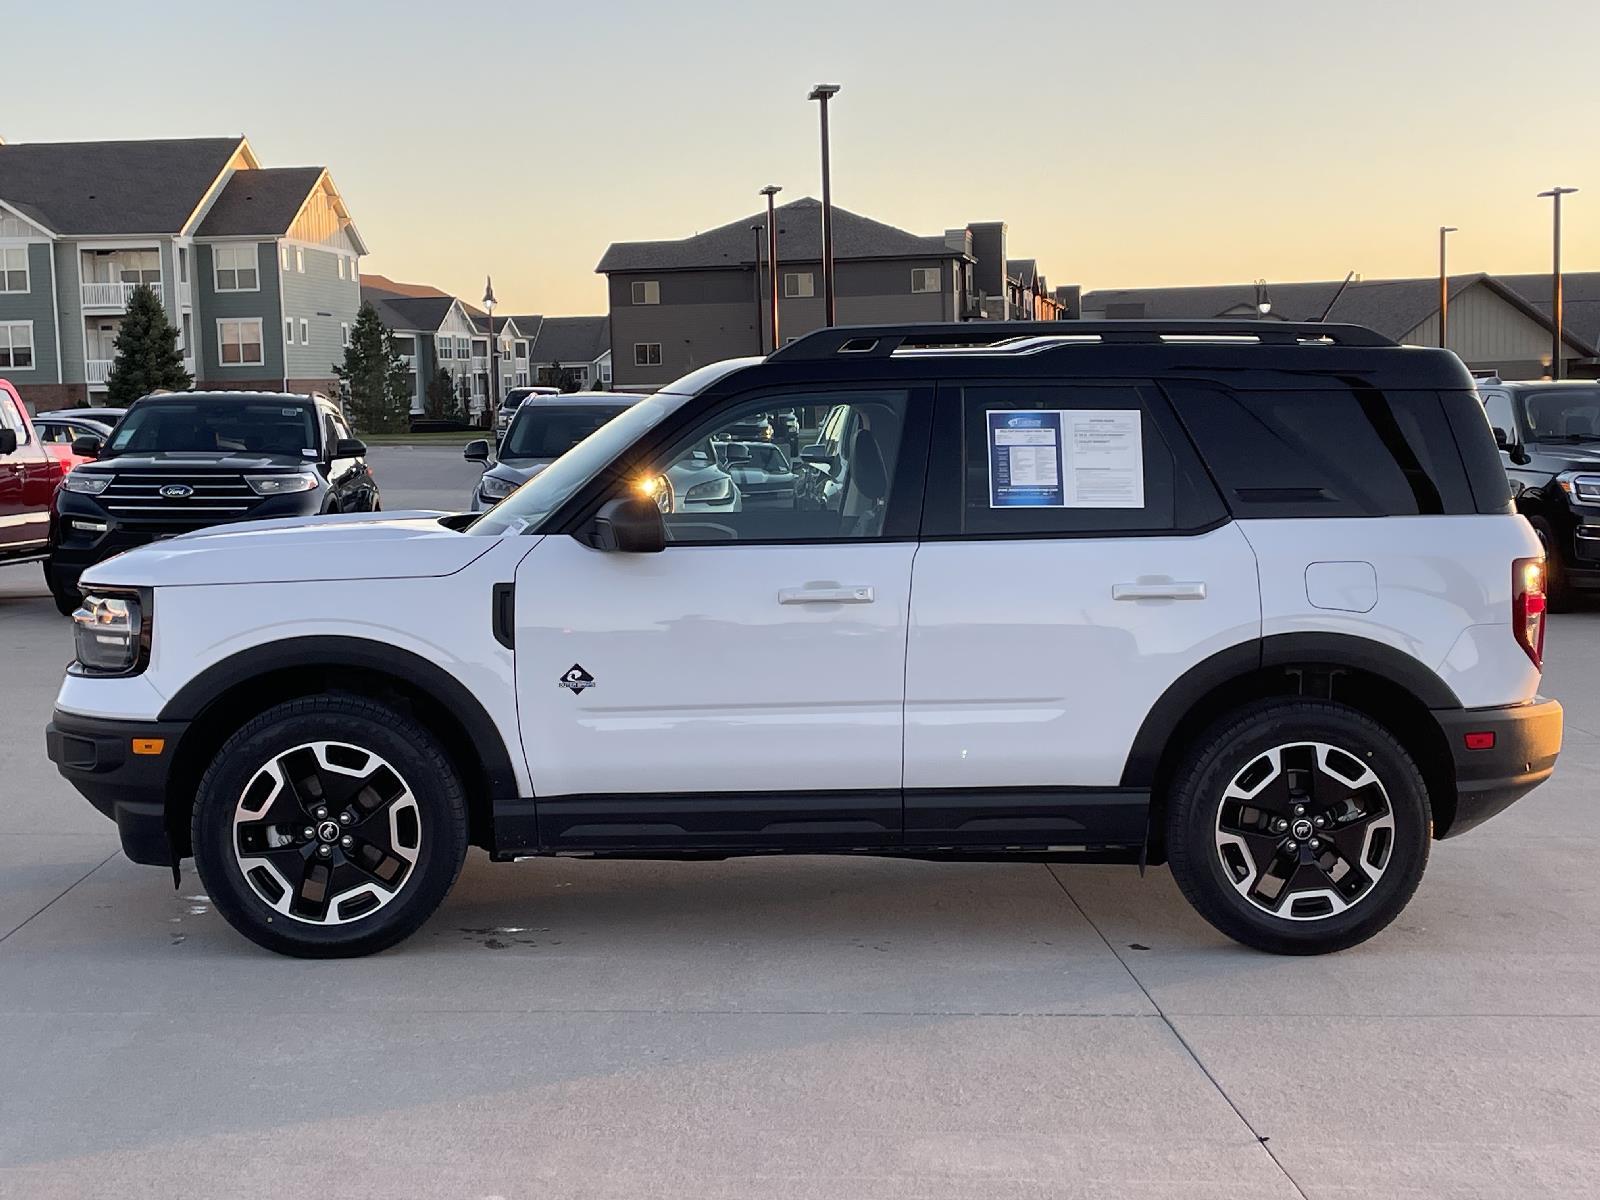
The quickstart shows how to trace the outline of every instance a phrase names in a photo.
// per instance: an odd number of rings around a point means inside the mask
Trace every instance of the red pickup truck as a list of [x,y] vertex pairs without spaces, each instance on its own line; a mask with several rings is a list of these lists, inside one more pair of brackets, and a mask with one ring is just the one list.
[[0,564],[43,557],[48,548],[51,504],[66,470],[60,460],[48,453],[34,429],[16,388],[0,378]]

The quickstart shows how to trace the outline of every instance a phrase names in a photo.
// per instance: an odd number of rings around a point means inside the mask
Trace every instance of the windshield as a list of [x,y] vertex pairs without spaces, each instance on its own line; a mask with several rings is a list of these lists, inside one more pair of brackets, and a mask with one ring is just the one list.
[[577,405],[542,404],[532,402],[521,405],[500,450],[501,460],[558,458],[630,406],[626,403]]
[[314,414],[310,406],[268,402],[261,403],[215,402],[166,400],[134,406],[121,421],[102,457],[132,453],[175,452],[278,455],[310,460],[317,456],[318,444]]
[[[590,480],[687,399],[685,395],[660,393],[633,404],[592,433],[468,527],[467,532],[491,536],[507,533],[534,532],[555,511]],[[519,411],[518,423],[526,417]]]
[[1532,441],[1570,441],[1579,442],[1600,441],[1600,388],[1560,386],[1523,391],[1521,397],[1528,439]]

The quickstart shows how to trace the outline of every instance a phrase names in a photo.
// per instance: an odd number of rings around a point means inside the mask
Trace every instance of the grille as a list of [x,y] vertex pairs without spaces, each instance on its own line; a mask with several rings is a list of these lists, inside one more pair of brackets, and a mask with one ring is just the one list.
[[[118,475],[98,498],[107,511],[129,523],[159,523],[178,522],[197,528],[207,524],[235,519],[247,514],[263,500],[249,486],[241,475],[213,473]],[[162,489],[178,484],[191,489],[187,496],[162,496]]]

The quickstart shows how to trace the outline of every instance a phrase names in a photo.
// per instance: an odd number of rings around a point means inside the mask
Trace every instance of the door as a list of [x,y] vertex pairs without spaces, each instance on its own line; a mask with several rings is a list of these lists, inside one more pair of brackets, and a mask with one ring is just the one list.
[[1159,395],[1132,385],[1047,383],[941,388],[923,540],[915,565],[907,671],[905,772],[907,843],[930,845],[1137,845],[1144,841],[1147,795],[1119,789],[1124,767],[1139,727],[1162,692],[1189,668],[1219,650],[1260,637],[1260,606],[1254,557]]
[[9,388],[0,387],[0,428],[10,431],[16,442],[15,450],[0,456],[0,552],[32,551],[42,547],[48,540],[49,514],[54,492],[62,474],[62,467],[44,449],[23,416],[20,400]]
[[776,401],[772,395],[728,401],[686,427],[626,485],[647,488],[663,510],[669,545],[659,554],[602,553],[565,534],[545,537],[517,570],[515,640],[519,719],[536,791],[540,842],[549,848],[871,848],[900,841],[905,637],[932,394],[901,390],[835,394],[828,398],[857,428],[831,458],[790,464],[814,483],[792,491],[787,504],[747,505],[729,468],[752,457],[751,445],[727,437],[730,427]]
[[328,472],[333,501],[339,511],[346,512],[371,511],[373,498],[369,471],[363,459],[356,457],[335,457],[335,448],[340,441],[353,439],[353,435],[343,417],[331,409],[324,409],[323,413],[325,452],[328,457]]

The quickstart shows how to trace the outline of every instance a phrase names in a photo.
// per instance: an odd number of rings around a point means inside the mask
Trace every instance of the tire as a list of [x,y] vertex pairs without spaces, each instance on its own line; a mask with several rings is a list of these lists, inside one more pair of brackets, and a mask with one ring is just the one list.
[[51,568],[50,564],[47,560],[43,565],[43,571],[46,583],[56,607],[61,615],[70,617],[82,603],[82,595],[76,586],[67,586],[59,582],[57,575]]
[[1568,612],[1572,610],[1574,599],[1563,568],[1552,528],[1544,517],[1531,517],[1529,520],[1539,538],[1545,554],[1546,564],[1546,600],[1548,610],[1552,612]]
[[199,875],[216,908],[234,928],[259,945],[282,954],[311,958],[352,957],[383,950],[410,935],[435,911],[460,873],[468,845],[466,798],[456,769],[433,735],[404,713],[362,697],[326,695],[280,703],[248,722],[223,744],[201,778],[190,831]]
[[1168,856],[1175,881],[1194,908],[1219,931],[1248,946],[1276,954],[1321,954],[1352,947],[1381,931],[1403,910],[1422,878],[1433,834],[1427,788],[1412,758],[1388,730],[1364,714],[1334,702],[1274,698],[1228,714],[1194,742],[1174,775],[1167,819]]

